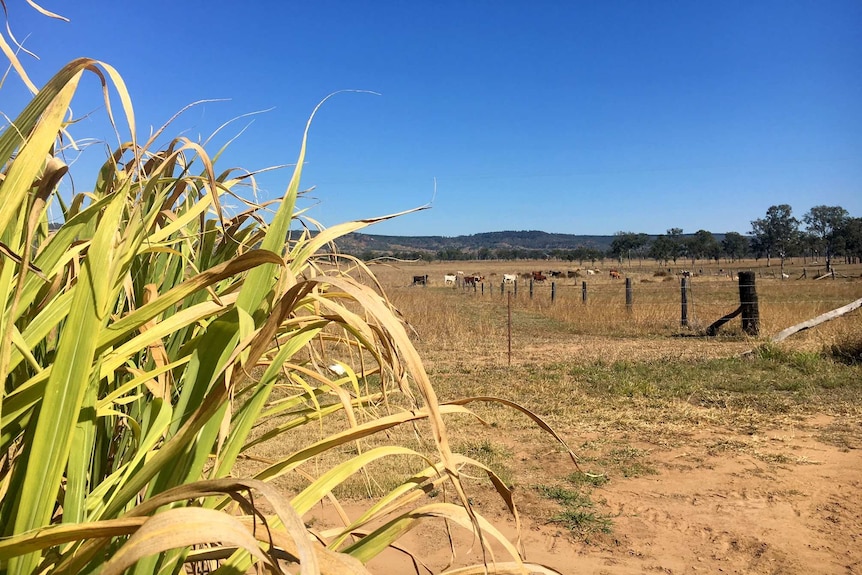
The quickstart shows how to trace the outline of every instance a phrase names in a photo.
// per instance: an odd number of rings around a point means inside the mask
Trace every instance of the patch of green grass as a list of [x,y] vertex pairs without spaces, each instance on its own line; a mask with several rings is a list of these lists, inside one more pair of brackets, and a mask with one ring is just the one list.
[[653,475],[658,474],[657,470],[645,462],[645,458],[648,453],[647,451],[628,446],[622,448],[611,450],[608,454],[608,460],[610,464],[617,468],[624,478],[632,478],[647,475]]
[[820,353],[788,350],[776,344],[766,343],[758,347],[756,351],[757,355],[762,359],[770,362],[777,363],[792,367],[806,374],[812,374],[822,368],[826,360]]
[[594,533],[611,533],[612,525],[610,516],[597,513],[593,502],[588,495],[575,490],[557,486],[540,485],[537,489],[542,496],[557,502],[563,507],[562,511],[552,516],[549,521],[563,526],[574,534],[584,537]]
[[859,369],[824,357],[820,353],[788,351],[774,345],[761,346],[753,359],[729,358],[701,361],[685,361],[615,362],[610,365],[599,362],[587,365],[559,366],[577,381],[584,392],[600,396],[678,398],[719,390],[741,395],[752,394],[758,395],[789,391],[799,393],[799,401],[823,389],[844,388],[859,389],[862,385]]

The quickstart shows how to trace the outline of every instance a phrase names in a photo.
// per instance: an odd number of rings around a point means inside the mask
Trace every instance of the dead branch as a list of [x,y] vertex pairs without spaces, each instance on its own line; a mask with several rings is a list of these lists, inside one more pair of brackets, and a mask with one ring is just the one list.
[[719,328],[726,323],[737,316],[741,314],[743,308],[740,306],[734,311],[728,314],[716,321],[712,324],[706,329],[706,334],[709,336],[715,336]]

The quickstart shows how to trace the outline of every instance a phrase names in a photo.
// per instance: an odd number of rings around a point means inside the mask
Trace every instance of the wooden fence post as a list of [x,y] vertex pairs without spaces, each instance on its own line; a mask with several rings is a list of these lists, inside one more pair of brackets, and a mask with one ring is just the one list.
[[585,304],[587,303],[587,283],[586,281],[582,281],[582,303]]
[[739,281],[740,306],[742,317],[742,328],[744,332],[750,335],[759,335],[759,309],[755,283],[756,277],[755,273],[751,271],[744,271],[738,273]]
[[533,297],[533,281],[534,280],[530,279],[529,284],[529,296],[531,300]]
[[681,327],[688,327],[688,305],[687,296],[688,282],[688,278],[682,276],[681,281]]
[[512,293],[508,291],[507,300],[507,331],[508,353],[508,365],[511,366],[512,352]]
[[551,285],[551,302],[553,303],[555,300],[555,282],[552,282]]
[[627,311],[631,312],[633,304],[633,291],[632,287],[631,278],[627,277],[625,279],[625,283],[626,305]]

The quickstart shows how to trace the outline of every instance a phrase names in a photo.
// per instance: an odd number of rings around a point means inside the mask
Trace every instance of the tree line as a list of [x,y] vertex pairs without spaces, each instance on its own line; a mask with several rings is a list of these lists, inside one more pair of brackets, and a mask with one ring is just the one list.
[[787,257],[802,257],[814,260],[824,259],[827,271],[831,271],[834,257],[842,257],[847,264],[862,259],[862,218],[852,217],[842,206],[813,206],[800,220],[793,216],[790,204],[772,205],[763,217],[751,221],[751,230],[747,236],[734,231],[726,233],[720,242],[709,231],[699,230],[690,236],[683,236],[682,228],[673,228],[651,241],[645,234],[618,231],[609,251],[611,255],[621,261],[634,255],[646,256],[665,263],[683,258],[718,261],[722,258],[733,261],[748,257],[766,258],[768,267],[773,258],[779,258],[782,268]]
[[677,264],[681,261],[724,260],[732,262],[746,258],[766,259],[769,266],[774,258],[780,261],[782,267],[788,257],[806,257],[815,261],[824,260],[827,271],[831,271],[834,259],[841,258],[848,263],[862,259],[862,218],[852,217],[843,207],[822,205],[813,207],[799,219],[794,217],[790,204],[772,205],[763,217],[751,221],[751,229],[743,233],[732,231],[725,233],[719,238],[707,230],[698,230],[692,234],[685,234],[683,228],[672,228],[657,236],[641,233],[622,231],[616,232],[608,248],[587,245],[570,248],[545,249],[510,247],[468,249],[460,247],[446,247],[435,251],[414,249],[385,251],[365,250],[358,254],[365,261],[383,257],[393,257],[398,259],[431,261],[549,259],[577,262],[582,266],[611,259],[622,263],[636,259],[652,259],[664,265]]

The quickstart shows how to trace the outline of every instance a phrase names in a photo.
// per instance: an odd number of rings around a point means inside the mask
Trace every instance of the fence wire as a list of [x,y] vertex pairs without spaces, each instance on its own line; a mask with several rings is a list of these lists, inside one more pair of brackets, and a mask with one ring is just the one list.
[[[474,285],[449,286],[447,293],[464,298],[472,298],[487,305],[506,305],[507,293],[512,293],[514,309],[560,322],[568,328],[584,333],[663,333],[701,330],[746,302],[740,301],[741,288],[752,287],[756,290],[762,333],[772,333],[836,308],[862,297],[862,282],[854,281],[762,279],[749,286],[741,285],[737,280],[692,277],[687,279],[687,325],[682,325],[681,287],[679,278],[671,276],[667,278],[644,279],[630,282],[631,302],[627,305],[625,279],[585,282],[579,280],[532,282],[522,280],[513,284],[478,282]],[[739,328],[729,323],[723,330],[733,333]]]

